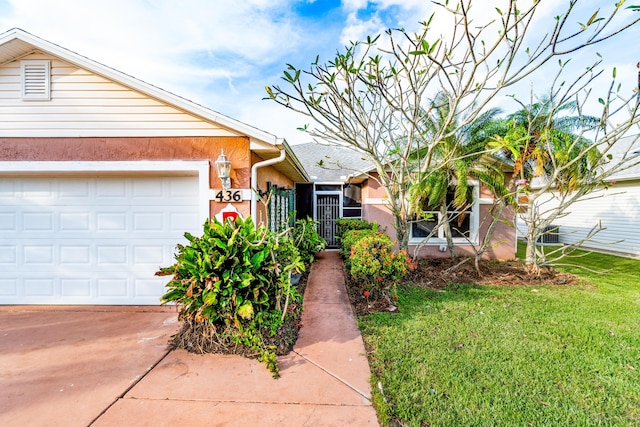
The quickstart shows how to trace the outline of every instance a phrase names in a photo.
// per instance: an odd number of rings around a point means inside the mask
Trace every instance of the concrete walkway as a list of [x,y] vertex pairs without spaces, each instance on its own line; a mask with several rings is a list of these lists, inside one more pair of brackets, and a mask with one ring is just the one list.
[[371,405],[370,372],[363,343],[346,291],[341,261],[337,252],[323,252],[313,266],[304,298],[303,326],[293,353],[278,359],[281,377],[275,381],[262,363],[237,356],[221,355],[195,355],[182,350],[170,352],[145,376],[94,421],[94,426],[150,426],[173,425],[208,426],[357,426],[378,425],[375,411]]

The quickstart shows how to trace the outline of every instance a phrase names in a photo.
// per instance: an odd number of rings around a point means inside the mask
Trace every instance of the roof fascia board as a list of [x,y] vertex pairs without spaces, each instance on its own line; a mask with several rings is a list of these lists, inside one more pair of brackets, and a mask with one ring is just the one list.
[[299,160],[291,147],[285,139],[281,139],[279,145],[284,148],[288,159],[292,165],[301,175],[306,181],[310,181],[310,177],[300,161]]

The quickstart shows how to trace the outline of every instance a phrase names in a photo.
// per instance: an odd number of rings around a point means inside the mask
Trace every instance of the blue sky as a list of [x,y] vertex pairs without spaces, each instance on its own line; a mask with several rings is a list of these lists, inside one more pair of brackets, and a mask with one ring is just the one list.
[[[0,0],[0,32],[16,27],[231,117],[286,139],[291,143],[307,142],[309,138],[296,129],[307,121],[264,98],[264,85],[278,84],[287,62],[304,69],[319,55],[324,62],[351,40],[360,40],[379,33],[390,27],[416,29],[419,21],[426,20],[433,3],[422,0],[167,0]],[[618,77],[628,86],[636,85],[639,31],[635,28],[617,41],[598,48],[605,56],[607,68],[618,67]],[[615,2],[599,0],[580,0],[580,9],[589,14],[598,8]],[[543,14],[548,20],[557,12],[555,4],[563,2],[543,2]],[[594,55],[592,51],[576,56],[576,63]],[[532,82],[543,91],[544,77]],[[504,97],[504,109],[517,108]],[[479,0],[477,4],[489,4],[494,5],[495,1]]]

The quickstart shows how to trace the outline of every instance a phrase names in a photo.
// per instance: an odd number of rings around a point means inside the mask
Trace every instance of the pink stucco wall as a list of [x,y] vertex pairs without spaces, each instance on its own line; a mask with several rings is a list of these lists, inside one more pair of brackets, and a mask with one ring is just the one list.
[[[217,177],[214,163],[223,148],[226,156],[232,161],[232,171],[231,176],[234,188],[250,188],[251,158],[249,141],[248,137],[137,137],[133,138],[119,137],[89,137],[87,138],[0,138],[0,161],[124,161],[147,160],[205,160],[210,162],[210,188],[220,188],[221,184]],[[243,201],[234,205],[242,215],[248,215],[250,211],[250,201]],[[212,201],[210,205],[211,215],[215,215],[227,205]]]
[[[369,178],[363,188],[363,218],[371,222],[376,222],[380,225],[380,229],[390,236],[392,240],[396,241],[396,234],[390,210],[383,204],[370,202],[378,202],[386,197],[386,191],[374,180]],[[503,221],[497,225],[492,238],[490,247],[484,254],[483,259],[515,259],[516,243],[515,228],[508,224],[513,224],[516,215],[512,208],[508,208],[503,211],[502,217]],[[448,252],[441,252],[439,248],[441,244],[440,242],[423,246],[417,255],[419,258],[428,257],[444,258],[449,256]],[[479,241],[483,240],[489,226],[488,214],[491,208],[490,204],[481,204],[479,210],[480,220]],[[470,245],[456,244],[456,254],[463,256],[471,256],[476,254]],[[480,198],[490,199],[494,196],[483,185],[480,190]],[[413,257],[416,246],[409,245],[409,254]]]

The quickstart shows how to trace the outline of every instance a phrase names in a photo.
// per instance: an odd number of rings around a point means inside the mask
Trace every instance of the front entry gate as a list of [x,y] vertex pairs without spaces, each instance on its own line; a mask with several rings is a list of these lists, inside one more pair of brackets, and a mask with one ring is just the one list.
[[336,238],[337,228],[336,220],[340,217],[340,199],[341,193],[335,194],[316,194],[316,219],[319,223],[318,228],[319,235],[327,241],[328,247],[337,247],[337,242]]

